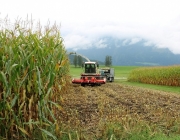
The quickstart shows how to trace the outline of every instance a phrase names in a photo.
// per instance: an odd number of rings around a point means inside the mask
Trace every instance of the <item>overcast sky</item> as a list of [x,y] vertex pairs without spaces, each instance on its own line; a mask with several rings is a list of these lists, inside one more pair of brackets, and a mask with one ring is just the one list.
[[36,21],[40,21],[45,24],[49,19],[51,23],[55,22],[62,25],[60,29],[61,34],[64,39],[66,48],[75,48],[82,47],[80,48],[93,47],[106,47],[106,40],[100,39],[104,36],[109,36],[118,38],[124,40],[125,45],[136,43],[142,40],[146,40],[145,45],[154,45],[160,48],[169,48],[172,52],[180,54],[180,0],[1,0],[0,5],[0,20],[7,16],[13,21],[19,17],[26,20],[27,15],[31,16]]

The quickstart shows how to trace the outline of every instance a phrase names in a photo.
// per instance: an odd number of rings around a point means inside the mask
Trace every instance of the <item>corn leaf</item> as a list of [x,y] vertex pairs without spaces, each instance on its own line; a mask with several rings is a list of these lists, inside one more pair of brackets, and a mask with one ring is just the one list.
[[3,71],[1,71],[0,74],[0,79],[4,84],[7,88],[8,86],[8,82],[5,75]]
[[30,136],[28,132],[24,129],[20,127],[18,127],[19,131],[20,129],[21,131],[22,132],[28,136]]
[[11,102],[11,108],[14,107],[15,104],[19,96],[18,97],[17,93]]
[[42,132],[51,137],[55,140],[57,140],[57,139],[53,134],[48,131],[44,129],[40,129]]
[[48,102],[56,106],[59,110],[63,111],[63,108],[58,104],[54,102],[50,101]]

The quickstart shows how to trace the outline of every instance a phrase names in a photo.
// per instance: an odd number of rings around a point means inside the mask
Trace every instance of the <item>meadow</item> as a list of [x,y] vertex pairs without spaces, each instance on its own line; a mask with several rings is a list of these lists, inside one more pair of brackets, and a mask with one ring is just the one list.
[[[140,67],[137,66],[113,66],[111,67],[115,69],[115,77],[121,78],[125,77],[123,78],[127,78],[129,74],[133,69],[138,68]],[[79,67],[75,67],[74,65],[70,65],[70,75],[73,77],[79,77],[80,75],[83,71],[83,69]],[[100,65],[99,68],[103,68],[105,67],[104,65]],[[117,79],[116,81],[118,81]]]

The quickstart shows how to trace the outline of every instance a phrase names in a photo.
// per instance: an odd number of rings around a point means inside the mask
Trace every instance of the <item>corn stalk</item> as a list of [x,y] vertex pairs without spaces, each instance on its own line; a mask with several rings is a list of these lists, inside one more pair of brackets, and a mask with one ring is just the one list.
[[33,26],[33,22],[28,20],[27,21],[17,20],[11,27],[6,17],[1,23],[0,34],[0,138],[9,139],[26,139],[34,137],[38,134],[38,137],[46,139],[50,137],[51,138],[56,139],[55,132],[54,133],[56,118],[56,110],[61,108],[58,104],[62,91],[64,91],[69,79],[69,64],[62,38],[61,38],[58,26],[55,24],[51,26],[47,25],[43,31],[39,22],[35,29]]

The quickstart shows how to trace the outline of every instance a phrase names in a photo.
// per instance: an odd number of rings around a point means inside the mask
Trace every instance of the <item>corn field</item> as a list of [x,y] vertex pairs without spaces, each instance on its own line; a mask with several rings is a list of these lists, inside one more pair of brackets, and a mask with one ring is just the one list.
[[65,138],[71,140],[71,139],[80,140],[147,140],[157,140],[162,139],[166,140],[173,139],[180,139],[180,95],[161,91],[126,85],[122,84],[112,83],[107,83],[101,86],[95,87],[82,87],[78,85],[74,85],[70,86],[70,91],[62,96],[65,101],[60,103],[64,110],[59,112],[60,120],[64,123],[61,131],[62,131],[61,139]]
[[39,22],[36,27],[32,21],[33,20],[16,20],[14,24],[10,23],[11,22],[6,18],[0,21],[0,139],[30,139],[34,138],[45,139],[57,139],[58,134],[57,123],[57,116],[55,115],[57,110],[61,109],[61,107],[58,103],[60,102],[62,92],[65,92],[69,81],[69,63],[63,43],[63,40],[60,35],[59,28],[56,24],[52,25],[48,24],[43,29]]
[[152,67],[138,68],[132,71],[129,76],[128,79],[128,81],[132,81],[144,83],[160,85],[173,86],[180,86],[180,66],[176,65],[175,66],[171,66],[157,67]]

